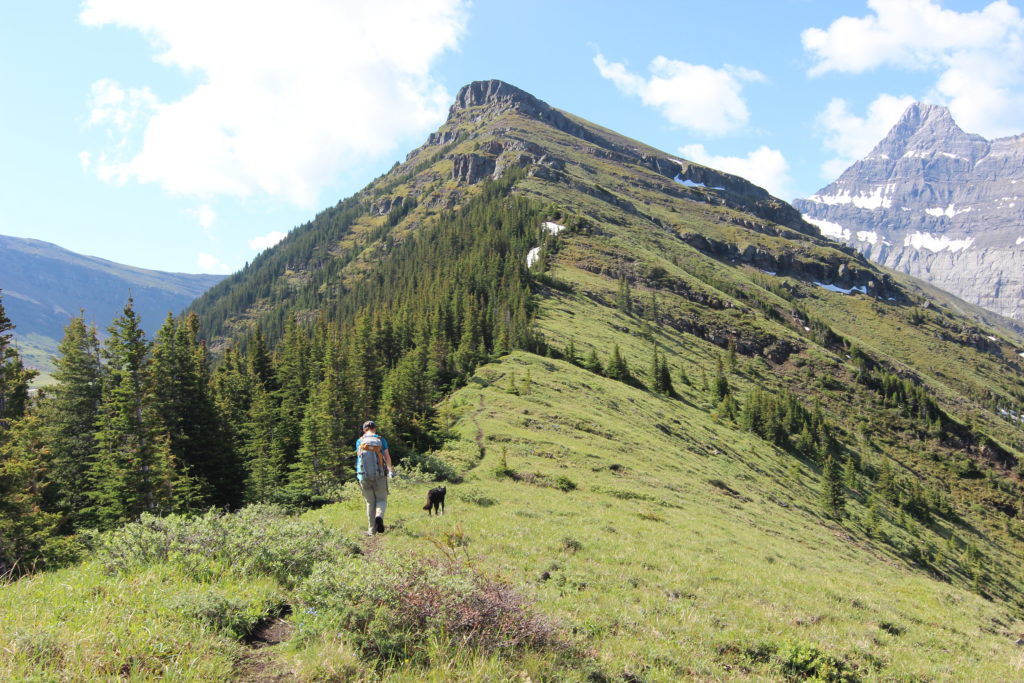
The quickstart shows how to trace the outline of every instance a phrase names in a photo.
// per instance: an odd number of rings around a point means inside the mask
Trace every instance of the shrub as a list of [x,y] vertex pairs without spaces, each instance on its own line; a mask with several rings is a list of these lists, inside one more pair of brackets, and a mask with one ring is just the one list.
[[776,660],[781,670],[788,678],[796,680],[809,679],[826,683],[852,683],[858,679],[845,661],[825,653],[813,646],[805,643],[795,643],[789,642],[780,646],[776,655]]
[[253,505],[231,514],[213,510],[196,517],[172,515],[163,518],[144,514],[139,521],[99,536],[94,544],[97,557],[108,572],[126,572],[133,569],[159,563],[171,564],[193,579],[203,581],[226,575],[244,576],[261,575],[270,577],[289,588],[309,574],[316,562],[360,552],[356,544],[322,523],[290,515],[281,507],[269,505]]
[[495,499],[487,495],[477,487],[468,487],[458,491],[458,496],[460,500],[477,505],[481,507],[490,507],[498,503]]
[[556,479],[554,487],[564,492],[568,492],[576,489],[577,487],[574,481],[567,477],[561,476]]
[[379,553],[370,557],[320,563],[298,589],[301,638],[314,638],[325,632],[339,632],[358,649],[364,658],[386,661],[410,661],[420,664],[427,663],[430,648],[440,640],[454,647],[470,647],[486,651],[564,648],[556,627],[535,611],[509,584],[487,577],[464,562]]

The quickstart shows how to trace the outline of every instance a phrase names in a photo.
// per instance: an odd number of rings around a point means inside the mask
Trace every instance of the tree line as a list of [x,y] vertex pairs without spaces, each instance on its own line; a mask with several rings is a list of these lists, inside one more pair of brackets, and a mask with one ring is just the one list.
[[83,314],[70,320],[55,359],[54,383],[30,400],[28,387],[34,372],[24,369],[0,303],[0,572],[28,570],[34,562],[58,564],[73,548],[69,539],[83,529],[111,529],[146,512],[158,514],[269,502],[300,506],[331,500],[354,475],[353,444],[363,420],[376,418],[396,457],[416,461],[446,436],[434,409],[439,399],[466,381],[479,364],[517,348],[544,353],[546,345],[533,328],[532,276],[526,265],[526,252],[543,239],[541,207],[508,193],[512,182],[494,181],[458,211],[445,211],[436,221],[374,255],[360,256],[375,261],[359,277],[337,279],[344,292],[330,307],[291,310],[277,344],[268,343],[259,324],[214,357],[201,335],[202,322],[197,314],[170,315],[151,340],[146,338],[131,299],[102,339]]

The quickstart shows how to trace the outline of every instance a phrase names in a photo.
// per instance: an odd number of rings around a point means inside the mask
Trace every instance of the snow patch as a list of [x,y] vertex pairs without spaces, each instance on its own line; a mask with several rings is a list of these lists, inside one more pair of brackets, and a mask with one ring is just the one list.
[[867,242],[873,245],[877,244],[878,238],[878,234],[874,231],[859,231],[855,234],[857,235],[857,240],[861,242]]
[[974,241],[974,237],[968,237],[963,239],[953,240],[944,235],[935,236],[929,233],[916,232],[904,238],[904,246],[910,246],[919,250],[923,248],[935,252],[943,251],[948,249],[951,252],[964,251],[972,245]]
[[969,212],[973,209],[969,207],[969,208],[957,210],[955,208],[955,203],[952,203],[944,209],[940,207],[925,209],[925,213],[934,217],[939,217],[944,216],[952,218],[953,217],[960,214]]
[[565,226],[549,221],[543,223],[542,227],[546,230],[552,235],[556,235],[562,231],[565,230]]
[[803,215],[804,220],[818,227],[822,235],[839,240],[849,240],[851,236],[850,230],[844,228],[840,225],[836,223],[822,219],[818,219],[812,218],[806,215]]
[[996,337],[994,336],[988,336],[986,337],[989,341],[996,342],[998,341]]
[[1024,243],[1024,236],[1021,236],[1016,239],[1015,244],[1019,246],[1020,244]]
[[893,184],[876,187],[870,194],[863,194],[851,195],[849,191],[845,190],[833,195],[814,195],[809,198],[813,202],[829,205],[840,205],[851,204],[858,208],[873,210],[881,208],[891,208],[892,200],[882,195],[890,194],[894,188]]
[[[704,183],[696,182],[690,179],[683,179],[677,174],[674,180],[685,187],[696,188],[708,188]],[[712,187],[708,189],[717,190],[725,190],[725,187]]]
[[957,159],[964,159],[964,158],[954,154],[946,152],[940,152],[941,155],[948,158]]
[[815,281],[813,284],[833,292],[845,294],[849,294],[855,291],[865,294],[867,294],[866,286],[857,286],[846,289],[831,284],[827,284]]
[[535,262],[539,259],[540,251],[540,247],[534,247],[528,252],[526,260],[528,268],[533,266]]

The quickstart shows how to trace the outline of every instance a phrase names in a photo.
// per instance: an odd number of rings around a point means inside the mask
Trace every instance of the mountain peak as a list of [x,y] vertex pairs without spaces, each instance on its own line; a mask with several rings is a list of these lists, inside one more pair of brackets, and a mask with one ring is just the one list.
[[909,151],[940,150],[952,153],[962,151],[988,142],[981,136],[967,133],[958,126],[947,107],[919,102],[915,102],[908,106],[899,120],[870,154],[868,158],[877,157],[896,159],[902,157]]
[[460,112],[474,107],[485,106],[501,110],[510,109],[516,109],[525,114],[535,116],[540,112],[551,111],[551,106],[521,89],[506,82],[496,79],[475,81],[461,88],[456,96],[455,100],[450,109],[449,118],[453,118]]

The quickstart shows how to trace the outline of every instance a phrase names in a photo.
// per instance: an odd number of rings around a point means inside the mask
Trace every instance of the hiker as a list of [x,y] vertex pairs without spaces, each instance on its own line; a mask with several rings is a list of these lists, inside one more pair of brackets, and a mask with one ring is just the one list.
[[356,474],[367,504],[367,515],[369,526],[367,536],[385,531],[383,518],[386,509],[388,489],[388,478],[394,475],[387,440],[376,433],[376,424],[371,419],[363,423],[363,436],[356,441]]

